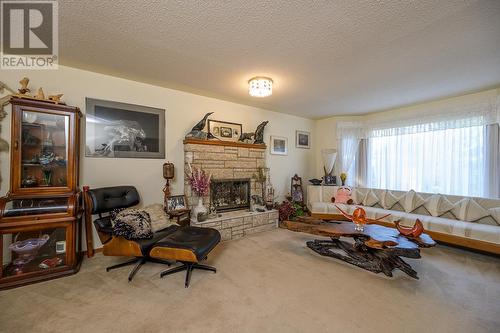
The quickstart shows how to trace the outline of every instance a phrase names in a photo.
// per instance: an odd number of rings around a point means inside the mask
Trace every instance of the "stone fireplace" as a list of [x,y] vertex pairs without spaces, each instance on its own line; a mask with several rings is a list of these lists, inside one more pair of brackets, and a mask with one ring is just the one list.
[[[239,181],[244,180],[249,182],[250,196],[255,195],[262,195],[261,184],[256,182],[253,178],[258,171],[258,167],[266,167],[265,158],[266,146],[234,142],[191,140],[186,139],[184,143],[185,161],[185,172],[184,183],[185,193],[190,207],[198,203],[198,199],[191,190],[187,177],[189,170],[188,163],[197,168],[201,168],[211,175],[213,184],[223,181]],[[208,206],[212,197],[212,192],[209,195],[203,198],[204,204]],[[241,209],[248,209],[249,207],[241,207]]]
[[230,211],[250,208],[250,178],[244,179],[215,179],[211,182],[210,191],[210,200],[218,212]]
[[240,238],[251,234],[276,229],[278,225],[278,213],[275,209],[263,212],[249,212],[251,195],[262,195],[261,184],[255,182],[254,176],[258,171],[258,167],[266,167],[265,160],[266,145],[247,144],[245,143],[186,139],[184,143],[185,159],[185,168],[184,189],[190,208],[198,203],[198,199],[192,192],[187,177],[189,170],[188,163],[197,168],[201,168],[212,175],[210,194],[202,199],[207,207],[211,201],[218,207],[218,218],[209,219],[203,222],[198,222],[195,226],[215,228],[221,232],[222,241]]

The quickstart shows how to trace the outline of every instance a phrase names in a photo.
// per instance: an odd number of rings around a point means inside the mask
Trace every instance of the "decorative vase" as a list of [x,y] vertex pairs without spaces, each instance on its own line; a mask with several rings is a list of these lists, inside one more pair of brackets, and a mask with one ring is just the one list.
[[51,185],[51,180],[52,172],[49,168],[48,170],[43,170],[43,179],[44,185],[49,186]]
[[192,208],[191,215],[191,222],[197,223],[198,221],[198,214],[205,214],[207,213],[207,209],[203,204],[203,198],[201,197],[199,197],[198,205],[197,205]]

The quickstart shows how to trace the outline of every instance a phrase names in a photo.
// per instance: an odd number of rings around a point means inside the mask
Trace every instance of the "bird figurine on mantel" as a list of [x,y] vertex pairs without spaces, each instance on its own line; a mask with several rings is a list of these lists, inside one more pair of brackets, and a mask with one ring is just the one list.
[[28,87],[29,82],[29,78],[27,77],[23,77],[19,82],[21,86],[22,87],[18,89],[19,93],[19,94],[24,95],[31,91],[30,90]]
[[210,113],[206,113],[202,120],[199,121],[186,136],[186,138],[193,138],[206,140],[208,136],[208,133],[203,131],[204,127],[205,128],[208,117],[214,113],[215,112],[208,112]]

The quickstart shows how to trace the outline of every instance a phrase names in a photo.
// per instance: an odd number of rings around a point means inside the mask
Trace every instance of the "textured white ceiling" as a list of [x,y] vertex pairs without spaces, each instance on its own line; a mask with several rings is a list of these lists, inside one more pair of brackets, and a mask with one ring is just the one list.
[[[288,1],[284,0],[254,1],[243,0],[223,1],[143,1],[125,0],[103,1],[60,0],[60,60],[62,64],[278,111],[313,118],[335,115],[361,114],[459,94],[500,85],[500,1],[486,0],[350,1]],[[275,78],[274,95],[261,100],[247,95],[247,80],[256,74]]]

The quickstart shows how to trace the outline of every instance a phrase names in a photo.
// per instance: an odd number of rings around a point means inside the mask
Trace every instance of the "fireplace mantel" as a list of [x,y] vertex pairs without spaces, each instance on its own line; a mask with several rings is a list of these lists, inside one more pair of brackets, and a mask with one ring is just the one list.
[[198,139],[188,138],[183,141],[184,144],[188,144],[209,145],[218,146],[247,148],[260,149],[266,149],[266,145],[264,144],[252,144],[241,142],[236,142],[217,140],[202,140]]

